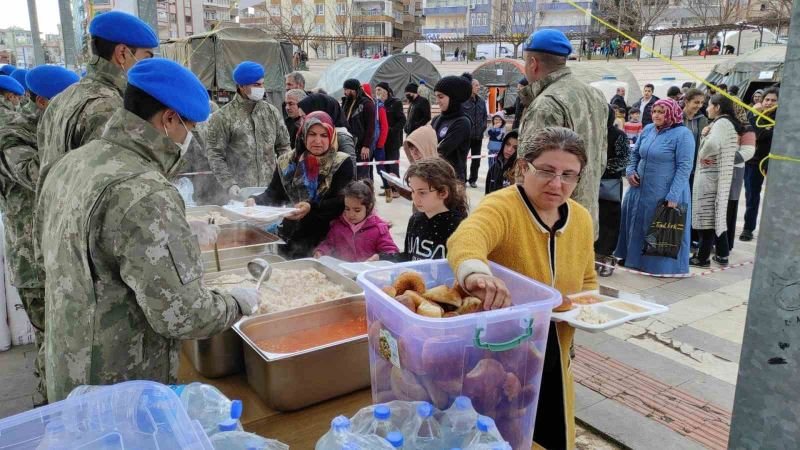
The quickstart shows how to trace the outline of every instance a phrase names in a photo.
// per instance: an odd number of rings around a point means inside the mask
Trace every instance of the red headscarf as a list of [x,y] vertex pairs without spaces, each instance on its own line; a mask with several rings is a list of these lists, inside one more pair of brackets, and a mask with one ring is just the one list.
[[660,131],[672,127],[673,125],[682,123],[683,117],[682,109],[676,101],[670,98],[664,98],[656,101],[652,108],[663,106],[665,109],[665,123],[661,126],[657,126],[657,130]]

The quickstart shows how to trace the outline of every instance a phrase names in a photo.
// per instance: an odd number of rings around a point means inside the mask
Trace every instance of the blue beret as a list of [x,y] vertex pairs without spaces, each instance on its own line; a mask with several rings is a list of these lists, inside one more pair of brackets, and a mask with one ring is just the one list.
[[162,58],[141,59],[128,73],[128,83],[144,91],[169,108],[174,110],[182,117],[194,122],[204,122],[208,117],[210,112],[209,97],[205,88],[195,75],[187,69],[170,60]]
[[89,34],[106,40],[115,43],[119,43],[138,48],[154,48],[158,47],[159,43],[157,35],[149,25],[137,17],[133,15],[119,11],[110,11],[105,13],[98,15],[93,19],[89,27]]
[[25,91],[24,87],[18,82],[14,79],[9,76],[5,75],[0,75],[0,89],[13,93],[17,95],[24,95]]
[[26,76],[28,72],[28,70],[24,69],[17,69],[12,72],[10,76],[13,78],[23,86],[26,90],[30,90],[25,80],[26,80]]
[[11,75],[16,68],[15,66],[9,65],[3,65],[0,69],[0,74],[5,75]]
[[249,85],[257,82],[264,77],[264,70],[261,65],[250,61],[245,61],[236,66],[233,72],[233,79],[237,85]]
[[553,29],[541,29],[531,34],[524,45],[524,51],[533,51],[561,56],[569,56],[573,49],[572,45],[566,35],[561,31]]
[[79,77],[74,73],[68,70],[58,66],[48,65],[43,65],[35,68],[28,72],[26,76],[26,80],[29,90],[35,94],[50,100],[69,86],[79,81]]

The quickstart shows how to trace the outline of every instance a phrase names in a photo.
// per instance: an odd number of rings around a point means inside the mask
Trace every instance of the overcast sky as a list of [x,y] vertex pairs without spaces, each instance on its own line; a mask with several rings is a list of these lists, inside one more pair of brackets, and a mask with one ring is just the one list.
[[[30,28],[27,4],[27,0],[0,0],[1,7],[0,20],[0,28],[7,28],[13,26],[17,26],[29,30]],[[41,33],[54,34],[58,33],[58,25],[60,21],[58,10],[58,0],[36,0],[38,17],[39,28]]]

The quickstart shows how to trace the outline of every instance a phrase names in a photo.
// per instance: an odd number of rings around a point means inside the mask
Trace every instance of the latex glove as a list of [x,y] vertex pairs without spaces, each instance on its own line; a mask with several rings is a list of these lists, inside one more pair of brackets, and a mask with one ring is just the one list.
[[197,220],[188,221],[192,234],[197,237],[200,245],[209,245],[214,244],[217,240],[220,230],[219,226],[213,224],[209,224],[203,221]]
[[241,310],[243,315],[249,316],[257,312],[260,305],[258,291],[254,288],[248,288],[238,287],[231,290],[230,294],[236,301]]
[[249,207],[255,206],[256,204],[255,199],[251,198],[249,198],[244,201],[244,206]]
[[241,192],[240,186],[236,185],[232,185],[228,190],[229,197],[238,198]]

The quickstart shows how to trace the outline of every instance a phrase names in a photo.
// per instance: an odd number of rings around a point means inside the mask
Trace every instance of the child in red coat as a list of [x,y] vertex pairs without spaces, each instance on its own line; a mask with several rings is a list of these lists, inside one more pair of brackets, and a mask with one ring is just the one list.
[[377,254],[396,253],[400,252],[391,236],[388,225],[379,217],[373,213],[375,202],[375,197],[372,184],[369,180],[351,181],[344,189],[342,193],[344,197],[345,207],[343,214],[331,222],[330,229],[325,240],[319,245],[314,255],[317,258],[324,255],[330,256],[349,262],[362,262],[368,260],[377,260]]

